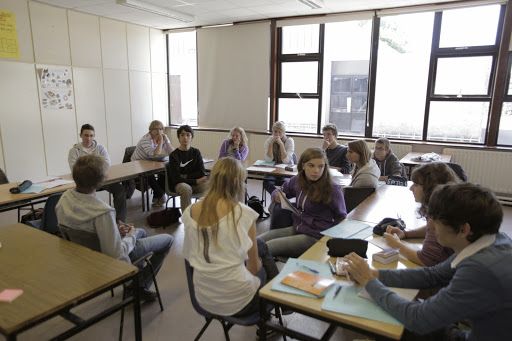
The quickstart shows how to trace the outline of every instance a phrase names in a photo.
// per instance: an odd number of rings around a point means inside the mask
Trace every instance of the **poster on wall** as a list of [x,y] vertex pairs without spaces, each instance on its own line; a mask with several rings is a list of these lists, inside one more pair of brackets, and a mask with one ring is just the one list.
[[72,81],[70,69],[66,68],[46,68],[42,70],[41,79],[42,105],[44,109],[58,110],[65,109],[73,109],[73,96]]
[[14,13],[12,12],[0,10],[0,58],[9,58],[20,59],[18,40],[16,27]]

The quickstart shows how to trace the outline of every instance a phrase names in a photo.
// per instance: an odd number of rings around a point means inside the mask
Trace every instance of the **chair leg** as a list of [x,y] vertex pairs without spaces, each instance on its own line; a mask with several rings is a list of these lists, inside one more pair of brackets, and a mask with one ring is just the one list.
[[[123,330],[124,322],[124,313],[125,311],[124,306],[121,311],[121,316],[119,334],[119,341],[122,341]],[[126,286],[124,285],[123,284],[123,289],[122,300],[124,300],[126,298],[127,294],[126,290],[127,290]],[[113,290],[112,293],[113,295]]]
[[226,322],[220,319],[219,320],[219,321],[222,325],[224,332],[224,336],[225,334],[226,341],[230,341],[229,335],[229,331],[233,326],[234,324]]
[[199,333],[194,340],[194,341],[198,341],[200,339],[204,332],[207,328],[211,322],[212,320],[212,318],[207,318],[205,317],[206,322],[205,324]]
[[162,311],[164,310],[159,290],[154,272],[154,268],[153,268],[152,264],[149,259],[146,260],[147,266],[149,266],[150,267],[152,275],[154,286],[155,284],[155,289],[157,293],[157,296],[161,310]]

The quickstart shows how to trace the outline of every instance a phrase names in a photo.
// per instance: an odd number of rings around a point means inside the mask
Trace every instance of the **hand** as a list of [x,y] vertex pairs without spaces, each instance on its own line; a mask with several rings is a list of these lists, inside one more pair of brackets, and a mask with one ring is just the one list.
[[328,140],[323,140],[323,143],[321,148],[324,150],[325,150],[329,147],[330,143]]
[[396,234],[400,239],[404,239],[405,238],[405,234],[403,230],[397,227],[392,226],[388,225],[386,228],[386,233],[391,234]]
[[[281,203],[281,195],[279,192],[275,195],[274,200],[277,203]],[[283,191],[283,194],[286,198],[286,195]]]
[[119,220],[117,223],[118,227],[118,229],[122,237],[123,237],[129,232],[131,228],[134,228],[134,224],[132,223],[125,223]]
[[166,143],[170,143],[170,140],[166,134],[165,133],[161,135],[162,137],[163,142]]
[[198,185],[203,183],[206,182],[207,178],[208,177],[204,176],[196,180],[196,182]]
[[399,247],[401,244],[400,239],[396,233],[391,234],[389,233],[384,233],[383,237],[385,238],[388,245],[393,248],[399,248]]
[[240,144],[240,140],[233,140],[233,145],[234,149],[238,149]]
[[272,144],[278,141],[280,141],[280,137],[278,136],[274,136],[272,140],[271,141]]
[[367,262],[362,258],[355,253],[353,252],[348,255],[344,257],[346,263],[343,268],[348,272],[347,276],[349,275],[359,283],[364,286],[365,286],[368,281],[378,276],[378,272],[374,273],[370,268]]

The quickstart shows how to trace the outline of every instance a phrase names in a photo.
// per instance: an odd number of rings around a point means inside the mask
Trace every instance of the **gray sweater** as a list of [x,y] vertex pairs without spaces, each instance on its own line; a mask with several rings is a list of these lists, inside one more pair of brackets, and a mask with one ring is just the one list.
[[56,207],[57,218],[59,223],[73,229],[97,233],[100,241],[102,253],[125,262],[131,263],[129,256],[135,245],[137,233],[132,229],[123,239],[119,232],[115,219],[115,210],[100,199],[94,195],[79,193],[74,189],[70,189],[65,192],[60,199]]
[[81,143],[76,143],[70,150],[68,154],[68,162],[71,172],[78,157],[91,154],[97,154],[102,156],[105,158],[109,165],[111,165],[111,160],[110,160],[108,152],[104,146],[100,144],[99,145],[95,139],[91,148],[91,153],[86,151]]
[[398,176],[402,175],[402,167],[399,161],[398,157],[395,156],[392,150],[391,149],[389,153],[383,161],[379,161],[373,154],[373,159],[376,163],[379,168],[381,173],[380,175],[383,176],[388,176],[393,175]]
[[[432,332],[450,324],[467,319],[471,322],[472,328],[469,340],[512,340],[512,329],[508,324],[512,319],[512,240],[502,233],[497,233],[495,242],[490,245],[463,259],[457,264],[451,265],[457,255],[453,255],[445,261],[433,267],[424,267],[402,270],[379,270],[380,280],[372,279],[366,285],[366,289],[379,305],[404,324],[406,328],[421,334]],[[427,299],[423,303],[416,301],[410,302],[389,291],[386,286],[423,289],[432,288],[442,288],[437,294]]]
[[353,165],[352,170],[352,180],[350,186],[357,187],[372,187],[377,188],[378,184],[378,180],[380,175],[380,171],[373,159],[370,159],[368,163],[361,168],[356,171],[356,169]]

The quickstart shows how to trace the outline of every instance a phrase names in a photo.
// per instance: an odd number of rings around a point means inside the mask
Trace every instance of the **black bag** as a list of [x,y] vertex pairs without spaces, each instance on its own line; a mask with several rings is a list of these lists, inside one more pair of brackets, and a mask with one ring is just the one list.
[[398,227],[402,230],[404,230],[406,226],[405,222],[400,218],[385,218],[379,222],[373,229],[373,233],[382,236],[386,230],[386,229],[388,225],[396,227]]
[[29,212],[23,215],[20,220],[21,223],[25,223],[29,221],[40,220],[42,219],[43,213],[43,208],[39,208],[37,209],[33,209],[29,210]]
[[259,214],[259,215],[258,219],[270,217],[270,214],[264,211],[263,201],[258,198],[257,196],[253,196],[249,197],[246,194],[247,205],[250,207]]
[[149,214],[146,218],[148,225],[153,228],[160,227],[164,227],[172,224],[178,222],[181,215],[181,211],[177,208],[168,208],[163,210],[162,210]]
[[352,239],[334,238],[329,240],[328,240],[326,244],[329,249],[328,254],[332,257],[343,257],[353,252],[359,255],[360,257],[367,258],[366,252],[367,252],[368,243],[366,240],[356,239]]
[[408,186],[408,181],[406,177],[402,176],[395,176],[391,175],[393,176],[388,176],[387,181],[386,179],[386,184],[389,185],[403,186],[406,187]]

